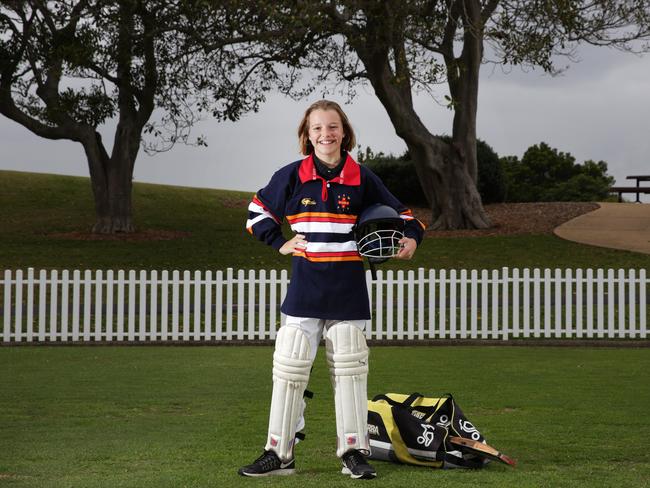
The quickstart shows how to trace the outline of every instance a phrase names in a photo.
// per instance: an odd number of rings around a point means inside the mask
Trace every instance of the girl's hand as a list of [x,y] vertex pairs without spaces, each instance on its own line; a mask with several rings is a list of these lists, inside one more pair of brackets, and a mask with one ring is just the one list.
[[279,250],[280,254],[287,255],[292,254],[295,252],[302,252],[306,249],[307,243],[304,235],[300,234],[296,234],[293,238],[286,242]]
[[398,259],[403,259],[407,260],[412,258],[414,254],[417,247],[417,241],[414,239],[406,237],[403,237],[399,242],[401,246],[401,249],[395,257]]

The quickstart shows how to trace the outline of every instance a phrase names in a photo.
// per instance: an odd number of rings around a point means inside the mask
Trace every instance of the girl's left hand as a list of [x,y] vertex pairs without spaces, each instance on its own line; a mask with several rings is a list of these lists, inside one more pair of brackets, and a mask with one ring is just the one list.
[[395,257],[398,259],[405,259],[407,260],[412,258],[414,254],[417,247],[417,243],[415,239],[409,238],[404,236],[399,242],[401,249]]

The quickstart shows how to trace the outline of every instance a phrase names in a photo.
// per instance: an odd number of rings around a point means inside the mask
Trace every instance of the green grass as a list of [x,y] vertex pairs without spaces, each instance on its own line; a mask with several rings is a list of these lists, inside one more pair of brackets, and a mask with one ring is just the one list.
[[[188,237],[173,240],[141,242],[69,240],[55,237],[51,234],[88,230],[94,222],[93,203],[88,178],[0,171],[0,269],[24,269],[28,267],[51,269],[212,269],[289,268],[290,260],[252,238],[244,229],[247,202],[253,193],[177,187],[136,183],[134,187],[134,215],[137,226],[142,229],[172,230],[190,232]],[[410,262],[392,261],[383,265],[381,269],[415,269],[420,267],[442,269],[492,269],[504,267],[577,268],[644,268],[650,272],[650,255],[593,247],[565,241],[551,235],[522,235],[522,236],[426,239]]]
[[[272,351],[270,347],[20,347],[0,349],[0,487],[146,487],[307,486],[351,486],[355,483],[339,474],[335,451],[335,430],[332,395],[322,350],[317,358],[309,387],[317,393],[307,409],[307,440],[297,447],[297,475],[281,479],[246,480],[237,476],[236,468],[255,459],[264,445],[271,383],[270,374]],[[650,426],[646,420],[649,395],[650,352],[646,349],[475,347],[373,347],[368,395],[386,392],[419,392],[433,396],[452,391],[467,416],[480,428],[489,442],[519,461],[516,470],[494,463],[479,471],[444,471],[376,462],[379,476],[373,486],[392,487],[418,486],[589,487],[645,487],[650,476],[650,454],[647,448]]]

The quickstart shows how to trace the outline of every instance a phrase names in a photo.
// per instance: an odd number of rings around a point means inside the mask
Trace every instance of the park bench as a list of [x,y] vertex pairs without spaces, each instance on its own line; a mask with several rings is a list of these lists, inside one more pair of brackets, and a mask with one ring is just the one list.
[[613,186],[608,189],[612,193],[618,193],[618,201],[622,203],[622,195],[625,193],[632,193],[636,194],[636,203],[640,203],[640,194],[650,194],[650,186],[640,186],[640,182],[650,181],[650,175],[633,175],[625,177],[628,179],[632,179],[636,180],[636,186]]

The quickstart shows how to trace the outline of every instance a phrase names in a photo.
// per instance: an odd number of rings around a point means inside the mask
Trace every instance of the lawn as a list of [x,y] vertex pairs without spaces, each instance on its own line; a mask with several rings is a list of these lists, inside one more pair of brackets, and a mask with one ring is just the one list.
[[[235,470],[257,457],[265,441],[272,352],[270,347],[20,347],[0,349],[0,487],[148,487],[297,486],[350,486],[353,482],[340,474],[335,454],[335,432],[332,395],[322,350],[317,358],[310,387],[316,394],[307,409],[307,440],[297,447],[297,475],[285,479],[243,480]],[[516,469],[493,463],[478,471],[443,471],[375,462],[379,475],[373,485],[388,487],[420,486],[589,487],[647,486],[650,475],[650,454],[646,448],[650,425],[645,419],[650,401],[650,353],[647,349],[478,347],[374,347],[371,352],[370,396],[382,392],[453,393],[466,414],[482,431],[489,442],[519,461]]]
[[[236,468],[253,460],[260,452],[266,436],[272,351],[271,347],[66,347],[24,346],[0,348],[0,487],[199,487],[253,484],[265,486],[348,486],[354,483],[337,472],[332,394],[321,350],[309,387],[317,393],[307,410],[307,440],[297,448],[298,475],[284,479],[247,480],[237,476]],[[645,486],[650,478],[650,455],[644,447],[650,434],[650,424],[644,420],[650,400],[650,351],[643,349],[480,346],[476,347],[373,347],[368,394],[417,391],[432,396],[452,391],[469,418],[482,430],[489,442],[520,462],[516,470],[495,463],[480,471],[443,471],[379,463],[377,486],[502,486],[506,487]],[[173,240],[107,241],[68,239],[60,234],[88,230],[94,220],[89,180],[84,178],[0,171],[0,269],[207,269],[289,268],[289,260],[252,239],[244,230],[249,193],[140,184],[133,186],[136,224],[142,229],[186,232],[187,236]],[[577,268],[644,268],[650,272],[650,256],[574,244],[548,234],[499,237],[425,239],[412,262],[388,262],[382,269],[491,269],[504,267]]]
[[[231,267],[237,269],[287,269],[291,260],[257,241],[245,231],[246,207],[252,193],[178,187],[135,183],[133,196],[136,225],[141,229],[186,232],[186,237],[171,240],[137,241],[106,241],[67,239],[60,234],[91,229],[94,218],[89,178],[0,171],[0,269],[101,269],[216,270]],[[644,268],[650,272],[650,255],[593,247],[565,241],[552,235],[520,235],[512,236],[461,238],[427,238],[419,248],[414,259],[408,262],[392,261],[382,265],[382,269],[415,269],[420,267],[442,269],[499,269],[503,267],[516,268]]]

